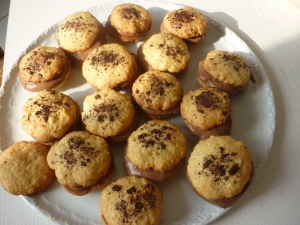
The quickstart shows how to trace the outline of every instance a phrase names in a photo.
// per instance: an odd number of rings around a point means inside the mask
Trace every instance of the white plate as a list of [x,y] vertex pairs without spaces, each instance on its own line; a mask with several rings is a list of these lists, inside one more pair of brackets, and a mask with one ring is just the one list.
[[[266,74],[261,64],[249,47],[233,32],[222,24],[207,16],[209,24],[207,34],[202,43],[190,48],[191,60],[187,73],[179,78],[183,85],[185,92],[199,87],[196,77],[196,71],[199,60],[203,59],[209,51],[215,49],[232,51],[240,54],[247,59],[257,83],[250,82],[246,92],[231,98],[233,113],[233,123],[232,136],[244,142],[248,148],[254,160],[254,176],[250,185],[254,183],[262,170],[270,153],[274,135],[275,121],[274,101],[271,88]],[[48,217],[60,224],[102,224],[98,204],[101,194],[101,188],[81,197],[74,196],[68,193],[55,181],[44,193],[35,195],[31,197],[23,197],[26,202]],[[31,140],[33,139],[22,130],[20,123],[22,107],[27,99],[36,94],[25,91],[19,83],[17,78],[18,74],[18,64],[22,55],[39,45],[57,46],[55,37],[58,26],[58,22],[40,35],[23,53],[16,61],[11,71],[10,76],[4,87],[0,92],[1,97],[0,102],[1,107],[0,130],[1,139],[0,144],[1,150],[5,149],[15,142],[23,140]],[[163,206],[163,217],[160,224],[207,224],[220,216],[228,210],[207,203],[194,194],[185,179],[185,167],[175,178],[158,185],[163,192],[164,197]],[[80,69],[73,69],[67,83],[59,90],[69,95],[81,105],[85,96],[95,91],[82,77]],[[129,2],[141,5],[150,11],[153,17],[153,25],[151,31],[144,40],[152,34],[159,32],[159,25],[167,11],[177,9],[183,6],[159,2],[138,0]],[[113,8],[122,2],[113,2],[94,7],[87,10],[93,14],[104,24]],[[122,153],[124,144],[110,146],[115,158],[117,170],[111,181],[126,175],[122,163]],[[170,120],[177,124],[185,133],[189,141],[188,158],[198,139],[187,133],[179,116]],[[137,48],[141,43],[125,44],[132,52],[136,52]],[[115,42],[110,37],[107,42]]]

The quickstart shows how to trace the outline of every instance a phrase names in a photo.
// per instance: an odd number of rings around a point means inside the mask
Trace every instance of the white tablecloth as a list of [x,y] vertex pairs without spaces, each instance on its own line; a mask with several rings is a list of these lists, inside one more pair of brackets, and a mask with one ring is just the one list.
[[[261,62],[267,73],[274,93],[276,108],[276,129],[272,151],[263,171],[257,181],[242,200],[235,205],[232,209],[214,222],[213,224],[233,225],[238,224],[300,224],[300,141],[299,131],[300,127],[300,17],[299,0],[288,1],[284,0],[254,0],[250,1],[230,0],[203,0],[199,1],[185,0],[172,0],[167,2],[187,5],[204,10],[208,15],[221,22],[231,29],[247,43]],[[95,0],[84,1],[80,0],[53,0],[49,1],[31,0],[11,0],[6,43],[4,69],[4,80],[21,52],[43,31],[69,14],[105,2],[110,2],[110,0],[99,1]],[[6,225],[11,224],[18,224],[44,225],[56,224],[51,219],[44,216],[28,205],[19,197],[10,195],[0,186],[0,224]]]

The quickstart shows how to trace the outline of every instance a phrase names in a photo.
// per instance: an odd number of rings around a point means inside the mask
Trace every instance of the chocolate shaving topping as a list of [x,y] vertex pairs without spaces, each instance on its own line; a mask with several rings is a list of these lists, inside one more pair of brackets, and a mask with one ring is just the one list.
[[212,108],[214,109],[218,107],[217,104],[217,103],[221,103],[221,101],[219,97],[212,92],[210,91],[204,91],[195,97],[195,103],[199,112],[202,111],[202,107],[207,108]]
[[[112,188],[113,191],[120,192],[118,195],[121,196],[124,194],[129,194],[128,198],[122,199],[121,199],[114,205],[114,209],[120,212],[122,216],[121,221],[122,219],[122,223],[129,223],[131,217],[137,217],[142,211],[155,208],[156,206],[156,197],[154,194],[156,188],[154,185],[148,184],[147,185],[138,189],[134,186],[126,190],[122,191],[123,187],[119,185],[114,185]],[[131,209],[133,208],[134,210]]]
[[221,146],[221,147],[217,148],[219,149],[219,154],[205,156],[202,166],[197,174],[200,176],[204,175],[205,176],[210,174],[214,176],[214,182],[217,183],[221,181],[222,179],[226,182],[229,178],[229,176],[234,176],[237,172],[239,168],[239,164],[235,164],[229,168],[229,164],[232,164],[229,162],[232,162],[234,158],[238,153],[234,152],[230,154],[226,152],[226,148]]
[[132,194],[136,192],[137,191],[135,187],[132,187],[128,189],[125,191],[129,194]]
[[27,62],[26,62],[24,67],[22,67],[22,70],[26,70],[29,74],[34,75],[35,73],[37,77],[41,79],[43,76],[40,72],[44,67],[44,65],[47,66],[51,64],[52,63],[48,60],[52,60],[56,58],[59,58],[59,55],[56,53],[44,51],[38,51],[39,49],[37,50],[32,52],[32,54],[28,59],[27,57]]
[[174,13],[172,18],[170,19],[170,23],[173,28],[177,28],[178,29],[182,28],[182,27],[185,23],[189,23],[195,19],[195,13],[193,12],[189,12],[185,10],[181,9]]
[[206,169],[212,162],[212,160],[208,160],[206,161],[205,161],[203,165],[203,169]]
[[118,192],[122,190],[122,186],[120,185],[113,185],[112,190]]
[[237,172],[239,168],[238,164],[235,164],[230,168],[229,173],[231,175],[237,174],[235,173]]
[[141,211],[143,207],[143,204],[140,202],[136,202],[135,205],[135,210],[137,211]]
[[91,56],[90,61],[90,65],[94,67],[97,67],[99,64],[99,66],[107,68],[108,67],[112,67],[116,66],[125,61],[125,58],[117,53],[116,52],[103,50],[104,51],[98,51],[93,55]]
[[69,138],[67,142],[68,146],[65,150],[60,156],[60,157],[66,164],[65,166],[68,168],[74,165],[78,162],[79,162],[80,166],[84,166],[85,167],[90,162],[90,158],[94,158],[97,153],[98,155],[99,151],[95,151],[95,149],[94,148],[89,146],[90,144],[89,142],[85,142],[85,141],[82,137],[76,136],[72,136],[74,137]]
[[122,12],[122,17],[126,19],[130,19],[134,18],[138,19],[141,18],[140,12],[135,8],[133,7],[126,7],[128,8],[123,8],[121,14]]
[[157,146],[155,147],[159,150],[165,150],[167,147],[167,142],[170,142],[171,138],[171,133],[169,132],[174,130],[174,129],[170,127],[166,126],[163,126],[161,129],[155,128],[150,129],[147,133],[143,133],[138,135],[137,137],[137,141],[142,144],[143,147],[150,147]]
[[114,119],[119,116],[119,109],[117,105],[112,102],[107,102],[96,105],[95,105],[93,109],[96,113],[97,111],[97,121],[101,122],[102,123],[106,121],[112,122],[116,120]]
[[96,23],[86,23],[86,21],[81,15],[80,17],[69,20],[64,23],[60,26],[60,30],[67,31],[82,32],[88,27],[97,27]]

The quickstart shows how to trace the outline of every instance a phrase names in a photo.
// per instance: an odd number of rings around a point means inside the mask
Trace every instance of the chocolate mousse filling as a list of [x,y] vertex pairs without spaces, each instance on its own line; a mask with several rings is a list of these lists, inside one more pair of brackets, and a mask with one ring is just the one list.
[[142,106],[137,103],[133,96],[132,97],[133,102],[142,113],[146,116],[153,119],[160,119],[165,118],[172,115],[179,115],[180,113],[180,102],[177,103],[173,108],[166,110],[156,110],[148,108],[146,108]]
[[232,126],[232,122],[231,115],[229,115],[228,120],[227,118],[226,122],[211,129],[207,130],[203,130],[197,127],[193,126],[186,121],[188,120],[183,119],[183,121],[184,125],[189,132],[195,136],[199,137],[201,139],[206,139],[210,137],[211,136],[230,135]]
[[111,157],[111,163],[108,172],[103,176],[94,184],[86,187],[78,185],[77,187],[72,187],[72,188],[65,186],[64,187],[65,190],[74,195],[80,196],[88,194],[88,193],[97,188],[100,187],[104,186],[109,180],[112,176],[114,172],[116,169],[113,156],[110,153]]
[[137,127],[138,125],[138,115],[136,112],[132,123],[127,130],[115,136],[110,137],[106,138],[107,142],[119,142],[126,141],[127,139],[131,134]]
[[[192,37],[187,39],[183,38],[181,38],[186,44],[191,45],[200,43],[201,41],[205,35],[205,32],[203,35],[195,36],[197,37]],[[160,26],[160,31],[163,33],[170,33],[165,27],[162,22]]]
[[158,171],[152,170],[148,170],[146,171],[141,169],[135,165],[130,161],[126,155],[127,155],[127,146],[126,144],[124,151],[123,161],[124,167],[128,175],[132,175],[142,177],[154,182],[162,182],[173,177],[176,174],[184,167],[185,163],[185,158],[184,158],[171,170],[164,172],[163,173]]
[[246,85],[238,86],[233,85],[229,84],[226,84],[218,80],[212,76],[204,70],[204,59],[199,62],[198,67],[197,77],[200,84],[204,83],[206,85],[209,87],[217,88],[229,94],[229,95],[233,95],[246,90],[248,85],[248,82]]
[[67,63],[63,66],[61,73],[55,76],[52,80],[44,82],[33,82],[27,81],[19,74],[19,80],[22,85],[24,88],[25,89],[32,92],[38,92],[46,89],[50,89],[57,88],[63,84],[67,79],[70,73],[70,65],[71,64]]
[[103,45],[106,44],[107,40],[106,37],[106,33],[104,36],[102,32],[100,36],[99,34],[99,39],[90,47],[84,51],[78,52],[70,52],[64,49],[59,45],[59,47],[63,49],[67,57],[70,61],[71,67],[73,67],[73,68],[82,66],[82,65],[84,61],[88,56],[90,52],[94,50],[94,49]]

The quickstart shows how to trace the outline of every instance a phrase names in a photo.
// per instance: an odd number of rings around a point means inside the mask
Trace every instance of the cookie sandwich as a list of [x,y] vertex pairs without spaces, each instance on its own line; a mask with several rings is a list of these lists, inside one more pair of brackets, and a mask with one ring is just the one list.
[[244,143],[241,142],[230,136],[212,136],[209,138],[198,142],[190,156],[188,163],[186,176],[188,182],[195,193],[210,203],[218,206],[224,208],[231,206],[240,199],[246,189],[252,175],[252,159]]
[[131,85],[134,81],[138,73],[138,67],[135,58],[131,52],[125,47],[121,45],[116,43],[106,44],[93,50],[83,64],[82,69],[82,74],[89,84],[97,89],[110,88],[118,90],[123,89]]
[[233,52],[217,50],[213,50],[207,54],[206,58],[200,61],[198,65],[197,78],[200,85],[204,87],[210,87],[217,88],[228,93],[229,95],[233,95],[242,92],[246,90],[248,86],[248,82],[250,79],[254,80],[253,76],[251,72],[250,67],[246,61],[242,56],[238,54]]
[[187,148],[187,141],[185,136],[178,126],[166,120],[151,120],[142,125],[135,131],[131,134],[127,141],[127,144],[125,148],[123,162],[128,175],[133,175],[143,177],[154,182],[162,182],[173,177],[184,167]]
[[82,196],[101,186],[105,185],[109,180],[115,170],[114,161],[107,142],[103,138],[96,136],[84,131],[77,131],[69,133],[58,142],[52,146],[47,157],[48,166],[54,170],[59,183],[64,186],[65,190],[74,195]]
[[162,22],[160,27],[160,31],[164,33],[171,33],[175,35],[185,41],[188,45],[200,43],[203,38],[208,27],[208,22],[205,17],[201,12],[190,7],[185,6],[185,7],[175,10],[168,12],[164,18]]
[[102,89],[90,95],[89,95],[84,99],[83,106],[82,119],[85,129],[92,134],[97,135],[104,138],[110,142],[117,142],[126,141],[129,136],[136,128],[138,124],[138,115],[135,110],[135,108],[131,101],[130,97],[122,94],[112,89]]
[[124,3],[126,4],[121,4],[116,6],[112,11],[109,17],[105,26],[107,31],[108,35],[124,42],[136,42],[142,38],[150,31],[152,23],[152,17],[148,10],[143,7],[139,5],[128,3]]
[[102,220],[105,225],[132,224],[145,224],[158,225],[162,217],[162,205],[163,197],[162,193],[156,185],[152,182],[146,179],[134,176],[128,176],[121,178],[107,186],[102,192],[102,195],[99,204]]
[[63,50],[53,47],[42,46],[38,46],[23,56],[20,62],[19,67],[19,80],[23,87],[27,90],[32,92],[36,92],[41,91],[47,89],[56,89],[63,85],[67,79],[70,73],[70,63]]
[[137,78],[132,87],[132,96],[134,101],[139,109],[148,117],[154,119],[158,119],[167,117],[171,115],[176,115],[180,114],[180,102],[183,95],[183,89],[181,84],[175,76],[171,74],[159,71],[148,71]]
[[64,50],[71,63],[71,67],[80,67],[91,51],[97,47],[101,46],[107,42],[106,37],[106,31],[104,27],[98,19],[89,12],[77,12],[66,17],[61,21],[59,25],[58,30],[56,37],[59,47]]
[[28,99],[23,107],[21,120],[22,128],[33,138],[37,141],[44,144],[52,145],[60,139],[69,132],[80,129],[81,124],[81,120],[80,109],[77,103],[70,97],[58,91],[51,89],[47,89],[37,93],[34,97]]
[[150,70],[156,70],[170,73],[176,76],[183,73],[187,68],[190,62],[190,55],[187,44],[183,40],[172,34],[168,33],[160,33],[150,36],[144,43],[139,46],[137,53],[137,61],[140,68],[143,73]]
[[227,135],[231,133],[232,124],[231,113],[231,106],[229,98],[227,93],[215,88],[201,88],[189,91],[188,93],[184,95],[180,107],[181,117],[183,121],[184,125],[190,133],[202,139],[207,138],[212,135],[216,136],[219,135]]

